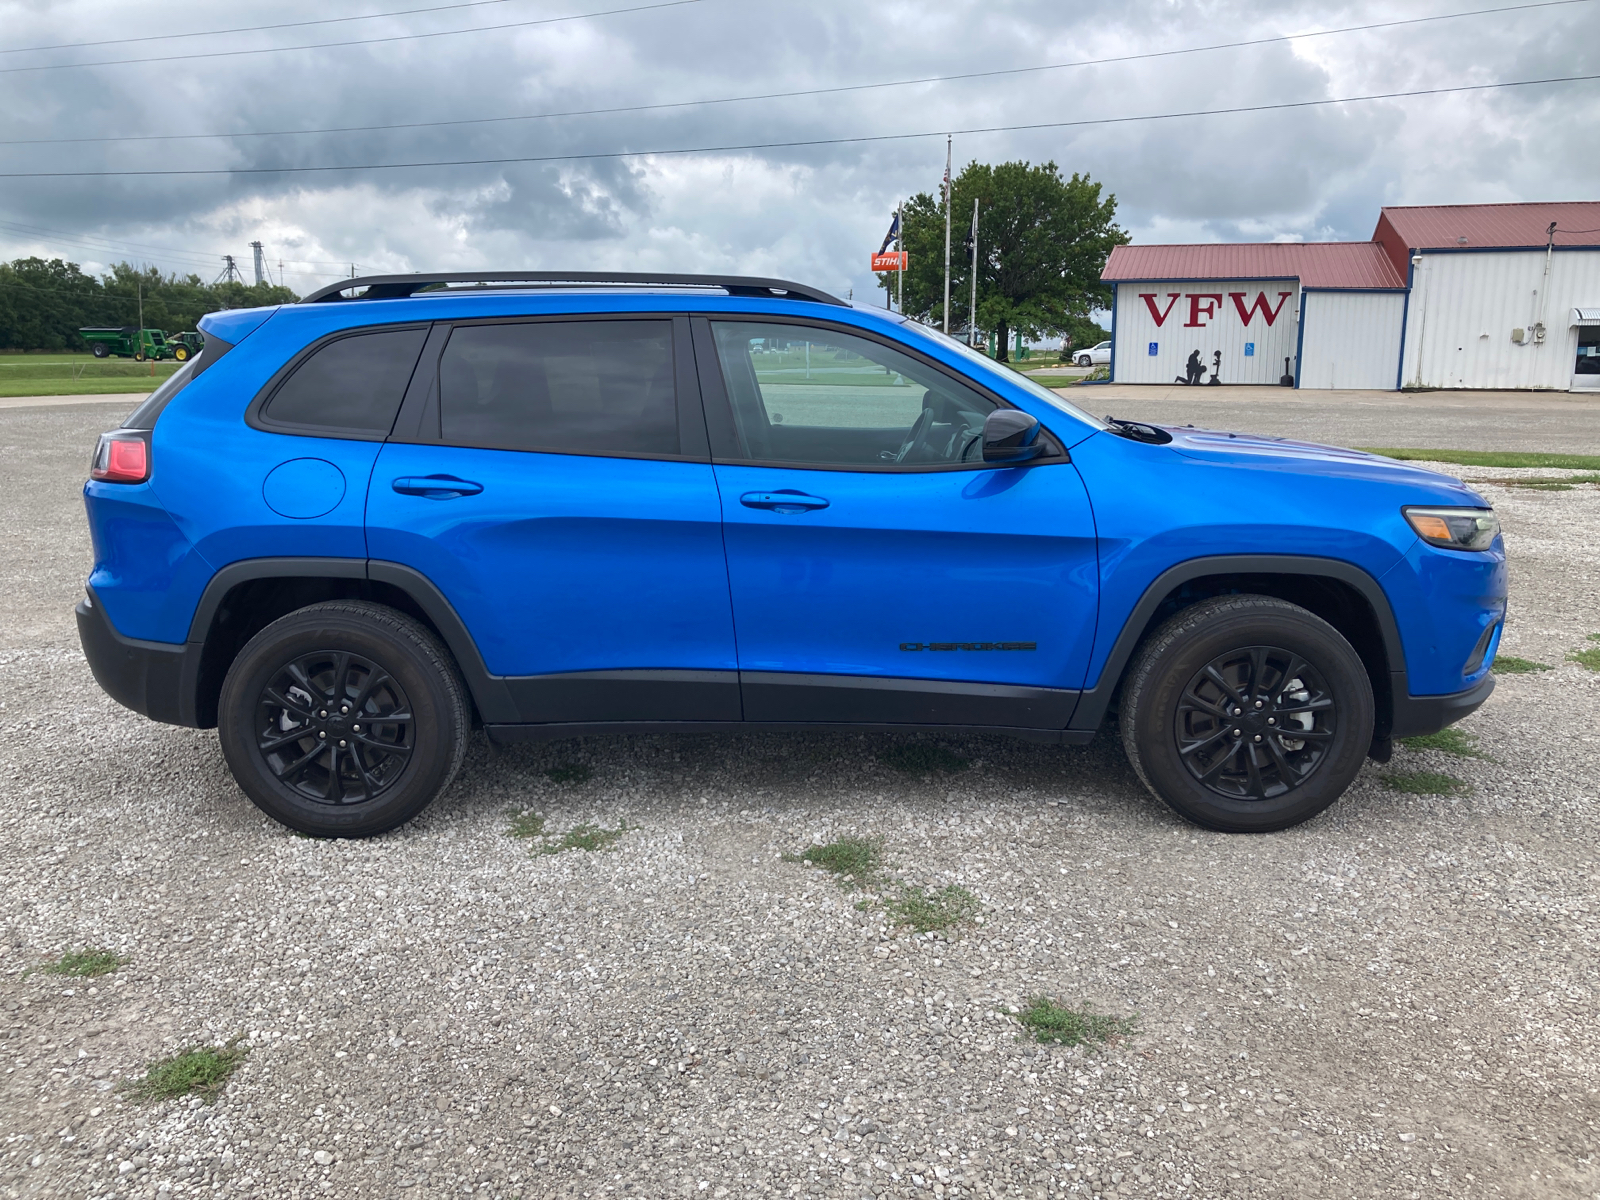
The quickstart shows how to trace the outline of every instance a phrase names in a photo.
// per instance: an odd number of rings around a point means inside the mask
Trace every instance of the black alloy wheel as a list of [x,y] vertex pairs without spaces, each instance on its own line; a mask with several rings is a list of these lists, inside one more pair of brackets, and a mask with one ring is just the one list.
[[1331,690],[1303,656],[1280,647],[1257,646],[1231,651],[1212,660],[1192,678],[1179,699],[1174,731],[1179,756],[1194,779],[1219,795],[1233,799],[1269,800],[1281,797],[1311,779],[1337,732],[1337,709]]
[[470,729],[470,702],[451,654],[431,631],[411,617],[384,606],[357,601],[327,601],[302,608],[266,626],[247,643],[230,666],[219,697],[218,730],[224,755],[239,786],[259,808],[287,826],[318,837],[363,837],[381,833],[410,820],[447,787],[461,765]]
[[370,659],[344,651],[322,649],[287,662],[262,689],[256,704],[257,749],[280,782],[314,803],[338,805],[371,801],[395,784],[414,753],[414,720],[406,694],[392,675]]
[[1207,599],[1179,611],[1143,641],[1123,679],[1118,720],[1124,748],[1137,775],[1149,790],[1190,821],[1226,832],[1267,832],[1303,822],[1335,802],[1359,773],[1372,742],[1376,706],[1367,667],[1340,631],[1304,608],[1274,597],[1240,594]]

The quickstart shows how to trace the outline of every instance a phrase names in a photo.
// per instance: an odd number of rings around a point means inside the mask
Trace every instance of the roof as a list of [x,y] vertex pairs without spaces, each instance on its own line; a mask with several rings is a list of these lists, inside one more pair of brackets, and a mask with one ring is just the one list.
[[1382,207],[1373,240],[1384,240],[1387,225],[1403,243],[1404,249],[1545,248],[1551,222],[1556,222],[1555,246],[1600,247],[1600,201]]
[[1114,247],[1100,278],[1107,282],[1152,282],[1156,281],[1298,279],[1303,287],[1338,289],[1404,289],[1404,279],[1377,242],[1329,242],[1325,243],[1221,243],[1186,245],[1129,245]]

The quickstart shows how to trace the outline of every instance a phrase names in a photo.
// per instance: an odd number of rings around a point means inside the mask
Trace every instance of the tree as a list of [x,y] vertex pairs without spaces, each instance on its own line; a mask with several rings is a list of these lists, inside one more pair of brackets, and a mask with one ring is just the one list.
[[201,316],[221,309],[264,306],[294,302],[298,297],[289,289],[265,284],[248,286],[238,283],[207,285],[197,276],[164,275],[154,267],[136,268],[126,263],[117,264],[102,280],[82,272],[76,263],[30,258],[0,264],[0,348],[26,350],[84,350],[87,345],[78,332],[81,327],[135,325],[142,309],[144,327],[174,333],[194,329]]
[[[1116,200],[1086,175],[1063,176],[1053,161],[1036,166],[1020,161],[991,166],[973,161],[955,178],[952,189],[951,328],[971,319],[971,259],[961,245],[971,225],[974,197],[979,201],[978,328],[997,330],[999,358],[1007,359],[1007,342],[1015,329],[1029,339],[1054,336],[1070,330],[1091,311],[1109,305],[1111,289],[1098,278],[1111,248],[1130,239],[1115,223]],[[943,323],[944,204],[934,196],[923,192],[906,201],[901,242],[910,255],[904,284],[906,313],[929,324]],[[880,286],[893,287],[893,274],[880,274]]]

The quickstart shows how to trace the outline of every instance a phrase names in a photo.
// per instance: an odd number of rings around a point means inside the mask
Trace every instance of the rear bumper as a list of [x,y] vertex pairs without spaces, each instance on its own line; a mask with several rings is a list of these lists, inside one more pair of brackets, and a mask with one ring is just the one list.
[[1485,674],[1484,678],[1473,687],[1463,692],[1433,696],[1417,696],[1397,693],[1394,698],[1391,737],[1400,738],[1433,733],[1468,716],[1479,708],[1494,690],[1495,680],[1492,674]]
[[81,644],[94,678],[112,699],[140,714],[160,722],[194,727],[197,723],[194,710],[200,646],[192,644],[173,644],[126,638],[117,631],[91,589],[75,610]]

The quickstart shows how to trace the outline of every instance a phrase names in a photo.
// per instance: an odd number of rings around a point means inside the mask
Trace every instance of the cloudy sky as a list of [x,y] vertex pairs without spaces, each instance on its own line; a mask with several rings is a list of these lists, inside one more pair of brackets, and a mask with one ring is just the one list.
[[[1338,105],[1104,124],[1084,122],[1600,72],[1600,0],[1483,13],[1495,0],[1327,3],[1158,0],[501,0],[445,4],[440,0],[236,0],[227,6],[0,0],[0,257],[66,257],[94,270],[123,259],[213,278],[226,252],[248,264],[253,239],[300,293],[345,273],[461,269],[666,269],[775,275],[872,296],[868,263],[898,198],[939,185],[946,131],[1058,123],[1056,128],[957,134],[955,159],[1053,161],[1103,182],[1117,197],[1121,222],[1139,242],[1367,238],[1382,204],[1597,198],[1599,81]],[[1477,10],[1479,15],[1327,36],[1282,36]],[[408,164],[400,169],[273,172],[261,168]],[[1046,66],[974,79],[871,85]],[[169,172],[38,177],[49,172]],[[1265,44],[1151,55],[1263,39]]]

